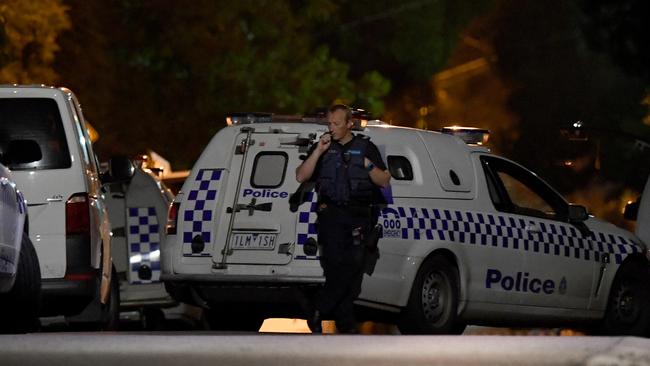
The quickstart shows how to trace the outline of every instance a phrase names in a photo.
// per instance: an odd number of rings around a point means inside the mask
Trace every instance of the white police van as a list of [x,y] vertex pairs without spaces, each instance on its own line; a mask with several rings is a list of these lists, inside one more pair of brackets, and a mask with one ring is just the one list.
[[[383,192],[388,202],[379,219],[384,233],[378,244],[380,255],[371,276],[365,276],[358,304],[365,314],[395,321],[403,333],[461,333],[466,324],[554,326],[572,324],[594,325],[608,333],[646,335],[650,324],[647,246],[631,233],[587,215],[586,208],[570,204],[531,171],[480,146],[467,145],[460,138],[447,134],[393,126],[372,120],[357,132],[370,136],[386,160],[392,176],[391,187]],[[175,299],[205,307],[215,324],[239,317],[254,325],[293,295],[306,293],[323,282],[316,244],[316,194],[307,191],[296,212],[292,212],[288,197],[299,188],[294,172],[312,143],[328,128],[312,118],[289,117],[255,114],[229,116],[229,126],[219,131],[205,149],[170,209],[167,236],[162,248],[163,279]]]
[[[38,325],[38,315],[41,297],[41,278],[38,258],[28,235],[27,206],[25,199],[13,180],[10,172],[4,165],[0,164],[0,332],[18,332],[36,330]],[[27,156],[12,156],[11,150],[0,151],[0,160],[8,162],[19,160],[26,161],[32,160]]]

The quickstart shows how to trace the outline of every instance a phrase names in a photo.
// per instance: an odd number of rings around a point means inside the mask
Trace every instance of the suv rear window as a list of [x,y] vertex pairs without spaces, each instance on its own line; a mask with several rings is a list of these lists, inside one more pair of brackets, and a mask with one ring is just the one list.
[[34,140],[40,147],[42,154],[42,160],[24,164],[13,164],[8,167],[14,170],[47,169],[56,169],[67,168],[72,165],[59,109],[55,100],[47,98],[0,98],[0,153],[6,150],[12,140]]

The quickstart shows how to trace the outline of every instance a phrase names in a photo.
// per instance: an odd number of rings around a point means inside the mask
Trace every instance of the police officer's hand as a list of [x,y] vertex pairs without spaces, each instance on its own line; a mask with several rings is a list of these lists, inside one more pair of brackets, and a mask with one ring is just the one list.
[[330,146],[331,144],[331,134],[329,133],[324,133],[320,138],[317,149],[321,153],[325,152]]

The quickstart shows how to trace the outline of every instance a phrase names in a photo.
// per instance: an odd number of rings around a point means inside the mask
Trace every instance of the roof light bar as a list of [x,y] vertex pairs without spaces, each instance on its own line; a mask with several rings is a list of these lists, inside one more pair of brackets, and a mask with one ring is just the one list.
[[471,127],[453,126],[448,127],[443,127],[440,131],[443,133],[453,135],[458,137],[462,140],[467,144],[474,145],[484,145],[488,142],[490,133],[489,130],[479,128]]
[[231,113],[226,116],[226,121],[229,126],[244,124],[263,123],[271,122],[273,118],[273,114],[269,113],[253,112],[244,112],[240,113]]
[[[275,115],[271,113],[249,112],[238,112],[234,113],[230,113],[226,115],[226,122],[228,126],[234,126],[248,124],[262,123],[279,122],[283,123],[290,122],[294,122],[313,123],[327,125],[328,123],[326,113],[316,113],[303,116],[297,115]],[[364,130],[369,122],[366,115],[357,115],[353,114],[352,122],[354,123],[353,130]]]

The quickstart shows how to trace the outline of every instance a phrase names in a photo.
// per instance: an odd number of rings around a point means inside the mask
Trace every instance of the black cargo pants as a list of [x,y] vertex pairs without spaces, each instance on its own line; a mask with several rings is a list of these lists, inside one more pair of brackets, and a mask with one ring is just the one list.
[[332,319],[336,321],[337,329],[341,332],[347,332],[356,330],[353,302],[360,295],[364,271],[364,259],[366,252],[364,241],[368,234],[372,224],[372,216],[369,208],[359,208],[341,207],[328,204],[320,204],[318,212],[318,241],[321,250],[320,261],[326,281],[324,286],[316,297],[316,307],[323,319]]

